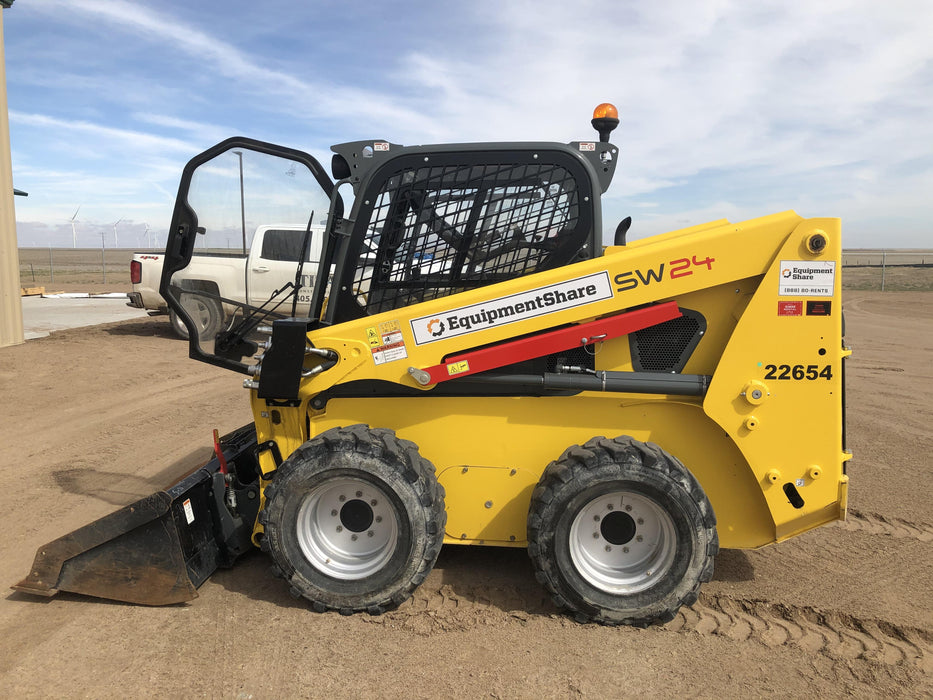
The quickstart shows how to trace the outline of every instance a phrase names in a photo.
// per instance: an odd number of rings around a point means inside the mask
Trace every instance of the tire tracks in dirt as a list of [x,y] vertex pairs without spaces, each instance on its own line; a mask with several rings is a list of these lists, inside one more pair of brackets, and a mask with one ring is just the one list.
[[933,630],[894,624],[885,620],[861,617],[836,611],[824,611],[814,607],[701,593],[700,600],[692,608],[682,608],[675,619],[663,628],[674,632],[721,636],[740,643],[755,642],[770,648],[793,647],[807,653],[813,662],[818,659],[828,663],[834,674],[838,675],[844,668],[853,673],[853,664],[867,663],[875,675],[880,672],[900,680],[933,672]]
[[861,532],[874,535],[882,535],[897,538],[908,538],[927,543],[933,542],[933,526],[921,523],[916,523],[898,518],[875,513],[870,513],[849,508],[846,520],[835,523],[836,527],[855,532]]
[[[901,685],[915,683],[921,676],[933,673],[933,630],[897,624],[881,619],[765,600],[702,593],[695,606],[681,608],[673,621],[657,629],[662,632],[709,637],[722,637],[739,644],[755,643],[771,649],[786,648],[802,652],[809,660],[814,672],[832,679],[886,676]],[[494,587],[450,585],[445,583],[437,587],[421,586],[410,600],[398,609],[377,617],[362,618],[366,623],[423,636],[513,624],[528,625],[539,620],[547,624],[576,625],[570,618],[559,613],[543,592],[539,593],[534,587],[514,586]]]
[[566,620],[569,624],[576,624],[560,615],[543,588],[507,585],[491,586],[485,585],[465,586],[461,583],[454,585],[444,583],[438,587],[423,585],[417,589],[411,599],[395,610],[376,617],[362,618],[365,622],[424,636],[447,632],[463,632],[481,627],[509,624],[526,624],[536,616],[548,615]]

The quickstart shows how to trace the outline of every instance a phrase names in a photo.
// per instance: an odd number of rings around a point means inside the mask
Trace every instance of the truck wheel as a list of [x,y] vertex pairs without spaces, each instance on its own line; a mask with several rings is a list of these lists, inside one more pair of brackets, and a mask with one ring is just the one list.
[[677,459],[667,454],[656,445],[623,436],[611,440],[598,436],[582,446],[573,446],[547,468],[533,494],[528,519],[528,550],[536,571],[536,578],[547,587],[558,607],[570,610],[579,621],[642,626],[670,621],[681,606],[695,603],[701,583],[711,580],[718,541],[714,512],[699,483]]
[[[179,300],[193,320],[198,330],[198,337],[202,340],[212,340],[223,326],[224,321],[222,307],[217,300],[195,294],[182,293]],[[189,336],[187,328],[181,319],[173,310],[169,310],[169,318],[173,329],[182,339],[187,340]]]
[[432,465],[420,456],[414,443],[397,438],[392,431],[358,425],[331,429],[303,445],[279,467],[271,485],[265,489],[266,505],[259,518],[265,529],[263,548],[269,552],[283,577],[291,583],[293,594],[307,598],[317,611],[336,610],[344,614],[365,611],[375,615],[394,608],[407,599],[432,569],[440,551],[446,522],[443,487],[438,484]]

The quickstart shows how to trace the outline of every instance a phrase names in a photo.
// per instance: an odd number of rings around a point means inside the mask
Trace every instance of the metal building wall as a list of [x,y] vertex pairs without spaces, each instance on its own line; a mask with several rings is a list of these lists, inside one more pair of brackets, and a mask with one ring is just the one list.
[[[3,9],[0,9],[0,347],[24,343],[24,335],[19,275],[19,264],[15,220],[10,140],[5,70],[5,58],[3,40]],[[8,8],[12,0],[0,1],[0,8]]]

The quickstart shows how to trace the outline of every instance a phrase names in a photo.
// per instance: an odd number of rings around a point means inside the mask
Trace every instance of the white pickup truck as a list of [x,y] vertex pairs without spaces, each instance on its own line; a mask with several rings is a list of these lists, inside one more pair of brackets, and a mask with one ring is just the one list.
[[[253,306],[262,306],[277,290],[294,281],[305,231],[291,226],[264,226],[257,227],[248,251],[235,253],[211,251],[195,252],[189,266],[174,275],[172,282],[210,295],[191,295],[192,312],[200,337],[213,337],[224,325],[237,306],[220,302],[218,298]],[[135,253],[130,264],[131,281],[134,289],[129,295],[129,306],[169,314],[173,329],[182,338],[188,338],[188,330],[174,312],[169,311],[160,291],[164,254]],[[312,226],[306,270],[316,271],[320,257],[324,226]],[[299,310],[309,304],[314,281],[313,274],[303,274],[298,295]]]

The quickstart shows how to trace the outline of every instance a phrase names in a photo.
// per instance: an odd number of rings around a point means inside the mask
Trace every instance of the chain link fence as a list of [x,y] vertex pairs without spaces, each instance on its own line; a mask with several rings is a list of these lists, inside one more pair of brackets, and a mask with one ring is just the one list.
[[[19,248],[20,282],[25,287],[80,284],[85,283],[123,285],[128,289],[130,284],[129,265],[134,252],[148,252],[161,255],[162,250],[120,249]],[[842,258],[844,288],[858,290],[904,291],[933,291],[933,250],[874,249],[844,250]]]
[[933,250],[876,249],[844,250],[842,258],[844,288],[858,290],[903,291],[933,291]]
[[44,286],[49,290],[56,285],[70,285],[90,283],[124,286],[128,289],[130,284],[130,262],[134,252],[150,252],[161,254],[161,250],[146,251],[139,249],[20,248],[19,253],[20,284],[24,287]]

